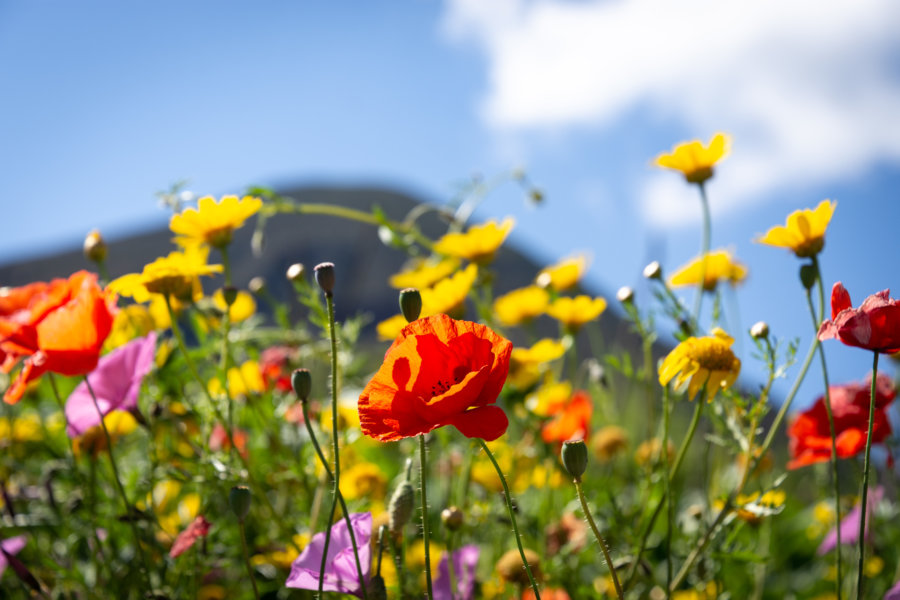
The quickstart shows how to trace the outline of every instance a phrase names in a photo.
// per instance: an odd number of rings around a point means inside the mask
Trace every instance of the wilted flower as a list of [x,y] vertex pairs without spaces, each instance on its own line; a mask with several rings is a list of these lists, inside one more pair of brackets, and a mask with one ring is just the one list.
[[[508,551],[501,556],[496,565],[497,571],[503,579],[509,582],[524,586],[530,583],[527,573],[523,566],[522,558],[518,550],[514,549]],[[534,551],[525,547],[524,554],[527,562],[536,581],[541,581],[540,556]]]
[[825,241],[824,236],[837,203],[824,199],[814,210],[808,209],[794,211],[787,217],[786,226],[774,226],[763,236],[758,237],[755,241],[767,245],[787,248],[793,251],[798,258],[806,258],[815,256],[823,249]]

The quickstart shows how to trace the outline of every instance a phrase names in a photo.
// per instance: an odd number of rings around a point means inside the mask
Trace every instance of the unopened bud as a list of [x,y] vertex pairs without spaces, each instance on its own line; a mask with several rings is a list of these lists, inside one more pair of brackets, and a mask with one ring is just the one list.
[[535,188],[531,188],[529,192],[529,197],[532,202],[537,205],[542,203],[544,199],[544,194],[541,189]]
[[627,286],[622,286],[617,292],[616,296],[619,302],[625,304],[632,303],[634,298],[634,291],[631,287]]
[[248,284],[248,288],[252,294],[258,295],[262,293],[266,286],[265,278],[258,276],[252,278]]
[[325,262],[317,265],[314,269],[315,278],[317,283],[324,293],[326,297],[331,297],[333,293],[335,281],[335,267],[333,263],[329,262]]
[[562,448],[561,455],[564,466],[577,483],[581,480],[581,476],[586,470],[588,459],[588,452],[587,447],[583,440],[564,441]]
[[552,282],[552,278],[550,274],[546,272],[542,272],[536,277],[535,281],[535,285],[543,289],[550,289]]
[[415,498],[414,490],[410,481],[412,461],[407,458],[406,467],[406,478],[396,489],[393,494],[390,501],[388,510],[389,514],[389,527],[392,535],[399,536],[403,528],[409,521],[413,513]]
[[227,286],[223,288],[223,297],[225,302],[228,307],[232,306],[235,302],[237,298],[238,291],[235,287],[231,286]]
[[401,312],[408,323],[417,320],[421,314],[422,306],[422,299],[419,290],[414,288],[406,288],[401,291],[399,295],[399,303]]
[[104,261],[107,255],[107,248],[106,244],[98,230],[95,229],[88,233],[84,241],[83,248],[84,256],[89,260],[93,262],[100,263]]
[[750,334],[753,338],[758,339],[764,339],[768,337],[769,333],[769,328],[768,324],[764,321],[759,321],[752,326],[750,330]]
[[299,283],[305,280],[305,266],[301,263],[294,263],[288,268],[286,272],[286,276],[288,280],[294,283]]
[[239,520],[243,521],[247,515],[249,511],[251,503],[251,493],[248,487],[244,486],[235,486],[231,488],[229,495],[229,504],[232,511]]
[[301,402],[306,402],[310,396],[311,390],[311,375],[309,370],[304,368],[293,370],[291,378],[291,384],[294,392]]
[[461,509],[455,506],[451,506],[443,510],[441,514],[441,519],[444,525],[451,531],[456,531],[463,525],[464,519],[464,514]]
[[643,271],[643,276],[647,279],[662,279],[662,267],[658,261],[653,261],[646,266]]
[[387,600],[387,594],[385,581],[380,574],[375,574],[369,581],[367,591],[367,597],[376,600]]
[[818,276],[818,270],[814,265],[808,264],[804,264],[800,269],[799,275],[802,284],[806,290],[811,290],[815,284]]

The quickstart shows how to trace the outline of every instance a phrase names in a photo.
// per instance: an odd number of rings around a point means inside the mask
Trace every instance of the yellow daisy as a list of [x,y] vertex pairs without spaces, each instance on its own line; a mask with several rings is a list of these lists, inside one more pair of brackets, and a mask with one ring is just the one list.
[[787,218],[786,225],[773,227],[763,236],[756,238],[756,242],[772,246],[788,248],[793,251],[798,258],[809,258],[817,255],[824,247],[824,236],[836,206],[836,202],[824,200],[814,209],[805,209],[792,212]]
[[455,258],[445,258],[440,260],[428,259],[420,259],[416,261],[408,268],[391,276],[389,280],[390,285],[397,289],[413,288],[420,289],[429,288],[442,279],[449,276],[459,267],[460,261]]
[[544,384],[533,394],[527,398],[525,404],[528,409],[535,414],[542,417],[546,417],[557,413],[568,401],[572,395],[572,384],[566,381],[558,382],[551,380]]
[[727,281],[733,285],[745,280],[748,272],[746,266],[734,259],[729,251],[722,249],[707,253],[705,264],[702,257],[695,258],[689,263],[679,268],[669,279],[669,284],[674,287],[685,286],[697,286],[702,276],[704,280],[703,288],[707,291],[714,291],[720,281]]
[[[106,435],[100,425],[95,425],[73,440],[73,451],[76,457],[80,457],[82,453],[89,452],[91,456],[96,457],[108,448]],[[103,419],[109,434],[110,440],[114,443],[120,438],[131,433],[137,429],[137,421],[130,412],[115,410],[105,415]]]
[[607,301],[603,297],[592,298],[586,295],[581,295],[574,297],[561,297],[554,301],[547,309],[547,314],[561,322],[569,330],[576,330],[586,323],[595,319],[603,313],[607,306]]
[[218,289],[212,297],[213,305],[224,313],[228,310],[230,321],[234,323],[240,322],[255,314],[257,306],[255,301],[252,295],[242,290],[238,291],[234,302],[229,308],[225,300],[223,289]]
[[676,145],[670,154],[662,154],[655,159],[655,165],[662,167],[677,170],[683,174],[688,182],[700,184],[713,176],[713,166],[720,160],[727,155],[730,141],[728,137],[721,133],[717,133],[706,147],[698,139]]
[[212,196],[206,196],[199,199],[197,209],[189,208],[178,214],[172,216],[169,227],[172,232],[176,234],[178,243],[194,240],[219,248],[226,246],[231,240],[233,231],[242,226],[247,219],[258,212],[262,206],[262,199],[250,196],[240,199],[236,196],[224,196],[218,203]]
[[486,224],[470,227],[466,233],[447,233],[435,243],[434,250],[440,254],[464,259],[481,264],[489,263],[493,258],[496,251],[503,243],[514,225],[514,219],[506,218],[503,222],[498,224],[495,220],[489,220]]
[[135,338],[146,335],[156,328],[156,324],[148,308],[141,304],[131,304],[120,309],[114,318],[112,328],[104,344],[104,351],[108,352],[125,344]]
[[564,259],[557,263],[542,270],[536,278],[535,284],[543,288],[551,288],[558,292],[566,290],[576,285],[583,275],[587,267],[588,263],[587,257],[583,254]]
[[731,349],[734,340],[720,329],[715,328],[712,336],[702,337],[691,337],[682,342],[667,355],[659,369],[659,383],[665,386],[674,378],[676,390],[683,391],[687,386],[689,399],[693,400],[700,388],[705,384],[707,401],[711,401],[719,389],[725,390],[735,382],[740,371],[741,363]]
[[[229,392],[233,398],[240,397],[246,397],[252,394],[259,394],[265,391],[265,384],[259,364],[255,361],[249,360],[237,367],[229,367],[227,375]],[[219,378],[213,378],[208,383],[208,389],[211,395],[222,398],[225,394]]]
[[559,358],[565,353],[565,346],[558,341],[546,338],[537,342],[530,348],[514,347],[512,352],[509,373],[507,381],[516,388],[525,389],[537,382],[541,374],[541,365]]
[[128,274],[109,282],[108,289],[123,296],[130,297],[137,302],[145,302],[151,299],[151,294],[160,294],[179,299],[189,299],[195,297],[199,282],[199,276],[211,275],[222,271],[222,265],[207,265],[208,248],[189,246],[182,252],[175,251],[146,265],[141,273]]
[[387,490],[387,479],[378,466],[369,462],[364,462],[352,466],[342,473],[340,485],[340,490],[344,497],[349,500],[365,497],[375,500],[380,500],[384,498]]
[[530,321],[544,313],[549,303],[549,292],[537,286],[529,286],[524,288],[517,289],[497,298],[494,303],[493,308],[495,314],[500,323],[507,326],[513,326]]

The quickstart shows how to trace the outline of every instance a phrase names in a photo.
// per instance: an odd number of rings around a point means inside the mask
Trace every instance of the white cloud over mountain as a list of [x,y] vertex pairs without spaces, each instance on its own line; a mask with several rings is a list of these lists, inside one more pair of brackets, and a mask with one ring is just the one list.
[[[802,0],[760,0],[738,3],[713,0],[539,0],[447,0],[444,28],[457,41],[475,43],[486,56],[489,82],[481,109],[484,120],[501,136],[531,131],[565,132],[586,126],[603,127],[622,117],[650,114],[655,122],[668,121],[706,139],[718,129],[734,134],[734,161],[716,177],[717,208],[747,204],[793,184],[823,183],[861,174],[881,161],[900,161],[900,37],[895,34],[900,18],[900,3],[889,0],[822,1]],[[693,195],[676,177],[659,172],[634,184],[648,221],[661,225],[696,218],[696,211],[678,210],[672,196]]]

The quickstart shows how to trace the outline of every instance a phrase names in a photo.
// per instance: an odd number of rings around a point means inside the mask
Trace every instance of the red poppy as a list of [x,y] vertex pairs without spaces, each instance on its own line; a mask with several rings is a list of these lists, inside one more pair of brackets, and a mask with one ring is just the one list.
[[884,290],[868,297],[858,309],[853,309],[849,294],[840,281],[833,285],[831,302],[832,308],[832,320],[823,322],[817,335],[820,341],[835,338],[848,345],[888,354],[900,351],[900,301],[889,298],[889,290]]
[[553,420],[546,423],[542,429],[542,437],[545,442],[562,442],[574,439],[582,439],[587,440],[589,433],[589,428],[593,410],[593,405],[590,397],[587,392],[580,390],[573,394],[569,402],[559,410]]
[[216,423],[211,432],[208,445],[211,450],[226,452],[231,449],[231,440],[233,440],[236,448],[240,455],[244,458],[248,458],[248,450],[247,446],[248,434],[243,430],[234,427],[230,440],[226,429],[221,423]]
[[406,326],[386,353],[382,366],[362,392],[358,405],[361,428],[365,434],[382,441],[393,441],[425,433],[443,425],[453,425],[467,437],[492,441],[506,432],[508,420],[503,410],[494,404],[507,378],[512,343],[485,326],[467,321],[455,320],[442,313],[413,321]]
[[265,383],[267,389],[275,389],[282,392],[288,392],[292,390],[290,372],[290,361],[292,356],[295,352],[294,349],[288,346],[273,346],[263,351],[260,355],[259,364]]
[[23,366],[3,397],[7,403],[16,403],[24,393],[26,385],[48,371],[70,376],[87,374],[96,367],[103,344],[111,329],[115,311],[115,299],[102,291],[97,283],[97,276],[82,270],[67,278],[55,280],[49,283],[36,283],[11,290],[4,295],[0,307],[0,350],[3,354],[2,370],[7,373],[24,357]]
[[193,546],[197,539],[207,536],[211,525],[202,515],[199,515],[182,531],[177,536],[169,552],[170,557],[175,558],[185,552]]
[[[863,451],[865,447],[870,399],[870,382],[863,382],[829,387],[836,437],[836,450],[839,458],[849,458]],[[792,460],[787,464],[790,470],[811,464],[829,460],[831,456],[831,437],[824,396],[818,398],[811,408],[799,415],[788,429]],[[873,422],[872,443],[881,443],[892,433],[886,409],[895,396],[895,390],[892,381],[887,375],[879,374],[876,383],[875,412]]]

